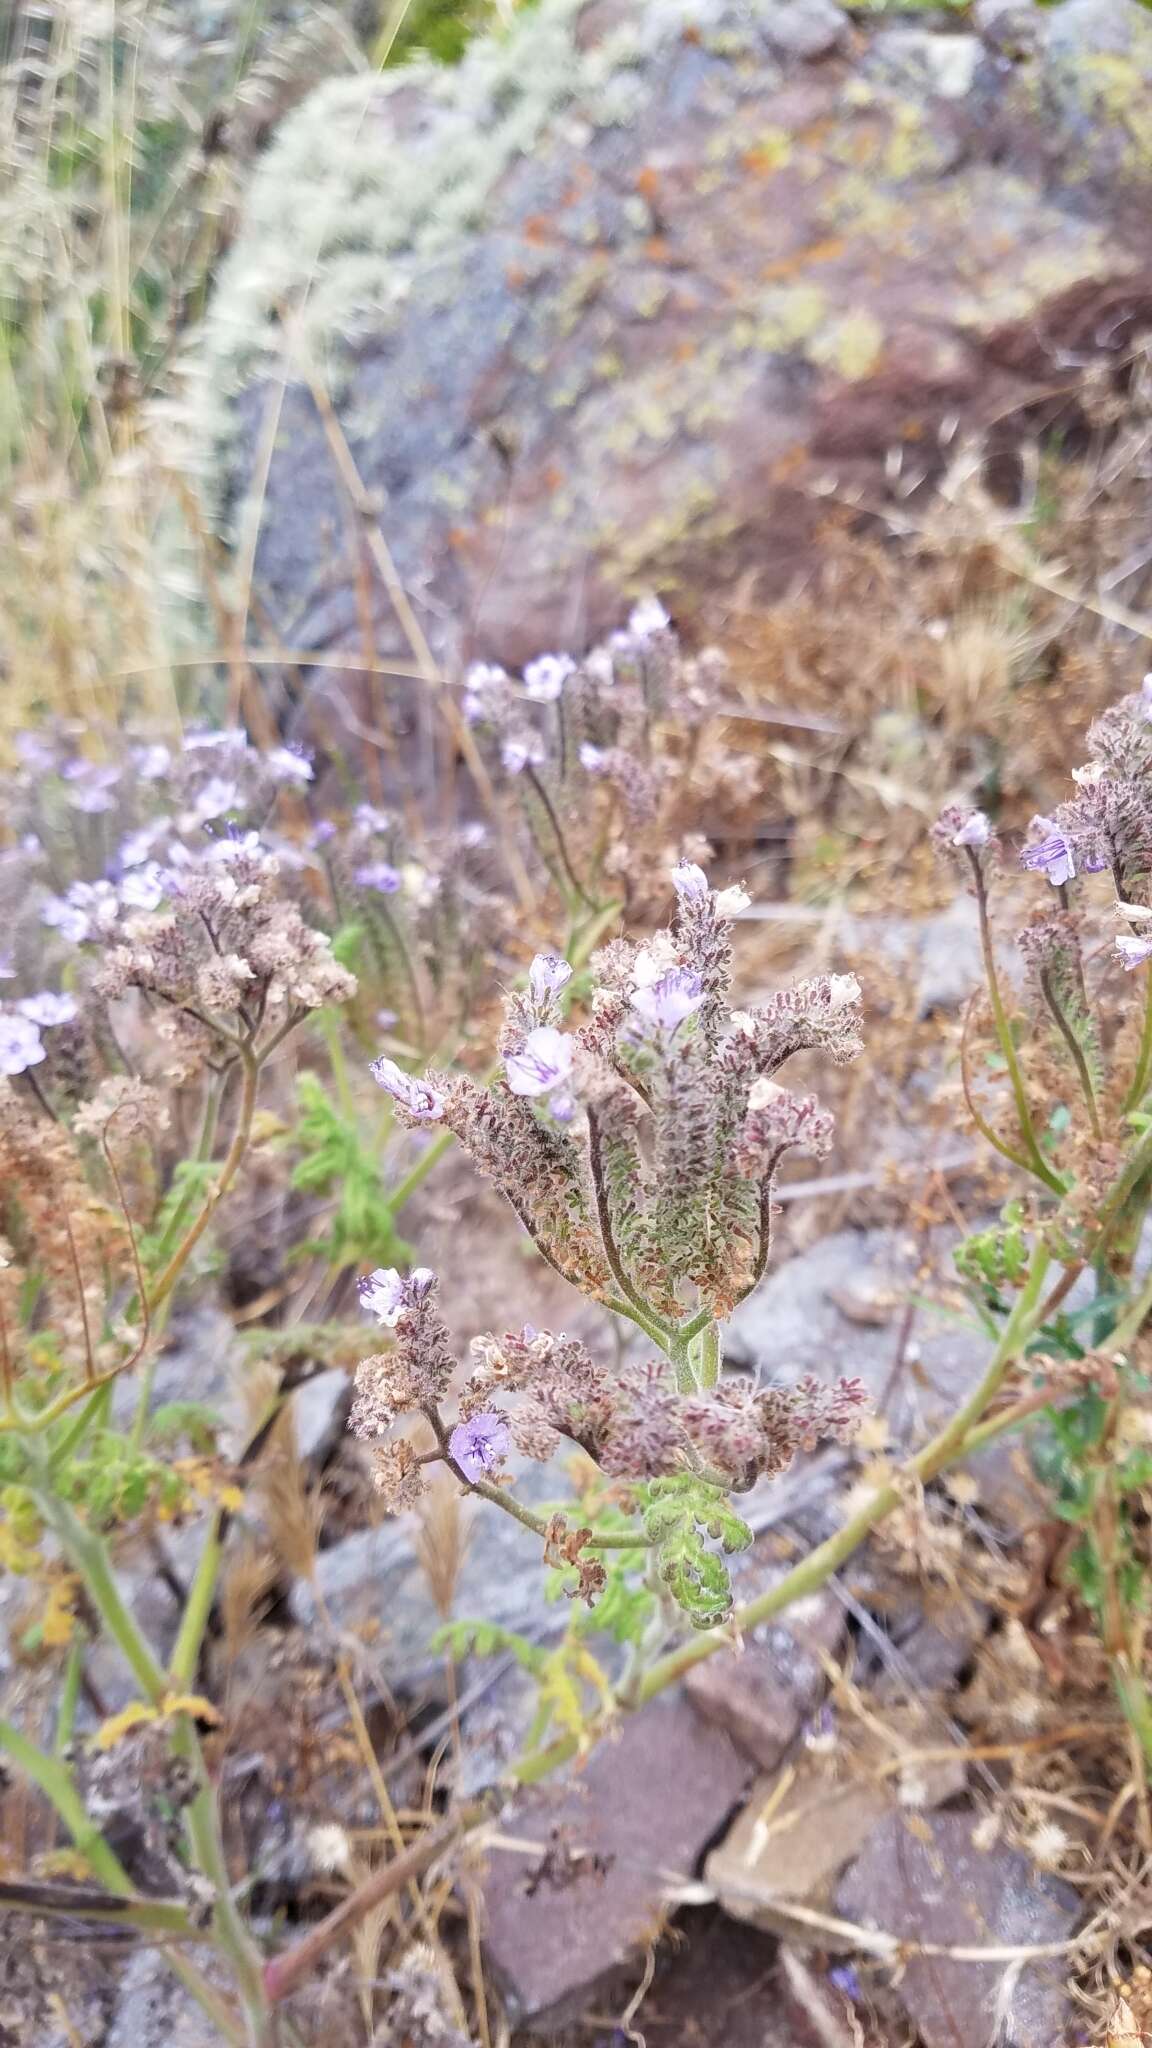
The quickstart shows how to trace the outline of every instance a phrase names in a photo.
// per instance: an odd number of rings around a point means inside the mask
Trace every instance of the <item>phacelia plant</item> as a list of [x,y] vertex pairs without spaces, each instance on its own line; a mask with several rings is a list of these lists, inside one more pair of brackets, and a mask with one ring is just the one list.
[[[821,1157],[830,1143],[831,1119],[814,1098],[793,1096],[773,1077],[794,1054],[814,1049],[845,1062],[859,1052],[859,987],[852,976],[820,976],[778,994],[757,1011],[732,1010],[730,921],[748,902],[741,888],[713,891],[699,866],[682,861],[674,872],[675,921],[641,946],[613,940],[595,956],[587,1021],[566,1029],[564,1009],[572,968],[557,955],[537,955],[523,989],[509,997],[500,1042],[501,1070],[490,1084],[435,1071],[417,1079],[383,1058],[374,1071],[409,1124],[446,1126],[512,1205],[543,1258],[583,1293],[633,1324],[643,1341],[621,1368],[603,1363],[578,1339],[533,1328],[475,1339],[470,1370],[462,1377],[438,1308],[435,1275],[380,1270],[362,1284],[363,1305],[393,1333],[391,1348],[360,1366],[352,1427],[373,1446],[377,1482],[391,1506],[413,1504],[430,1463],[443,1460],[465,1486],[537,1525],[502,1482],[511,1452],[545,1461],[566,1442],[582,1449],[604,1475],[631,1486],[661,1581],[694,1624],[711,1627],[730,1611],[730,1585],[722,1557],[752,1540],[729,1498],[784,1470],[802,1445],[852,1435],[865,1395],[858,1380],[765,1387],[722,1374],[722,1325],[762,1278],[770,1251],[773,1182],[785,1153],[797,1149]],[[399,1415],[423,1416],[436,1442],[429,1453],[392,1427]],[[587,1531],[588,1547],[637,1544],[636,1528],[604,1540]],[[443,1408],[457,1389],[460,1419],[450,1429]],[[581,1582],[587,1596],[598,1590],[595,1571]]]

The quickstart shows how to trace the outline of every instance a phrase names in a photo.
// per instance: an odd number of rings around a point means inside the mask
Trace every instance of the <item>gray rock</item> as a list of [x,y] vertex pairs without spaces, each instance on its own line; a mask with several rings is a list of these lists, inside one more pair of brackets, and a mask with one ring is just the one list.
[[[913,1284],[918,1297],[926,1291],[924,1278],[917,1273],[916,1245],[898,1231],[848,1231],[836,1232],[775,1270],[734,1317],[725,1348],[726,1360],[746,1362],[766,1378],[790,1381],[809,1371],[826,1380],[850,1374],[863,1378],[875,1400],[883,1401],[896,1365],[902,1310]],[[884,1415],[900,1437],[940,1427],[988,1365],[988,1339],[962,1311],[949,1320],[926,1305],[917,1312],[904,1370],[897,1377]],[[942,1281],[950,1277],[949,1236],[941,1231],[933,1241],[933,1264]]]
[[939,1011],[956,1013],[982,982],[983,973],[978,921],[971,897],[958,897],[943,910],[924,917],[844,915],[837,930],[841,943],[850,954],[876,958],[915,980],[917,1014],[921,1019]]
[[331,1368],[302,1383],[290,1396],[289,1405],[297,1454],[303,1464],[316,1468],[322,1467],[333,1452],[345,1428],[354,1390],[349,1375],[340,1368]]
[[982,53],[978,36],[958,34],[946,35],[927,29],[901,27],[884,31],[874,43],[870,67],[872,71],[947,100],[963,100],[971,88]]
[[[725,1345],[726,1362],[756,1369],[764,1378],[790,1382],[808,1371],[827,1381],[843,1375],[862,1377],[885,1417],[896,1445],[917,1448],[952,1416],[988,1367],[991,1346],[957,1291],[950,1257],[954,1234],[935,1232],[929,1249],[930,1275],[917,1272],[917,1248],[907,1235],[886,1230],[836,1232],[774,1271],[733,1319]],[[1022,1435],[987,1446],[969,1466],[980,1483],[980,1507],[1011,1529],[1036,1520],[1036,1494],[1018,1468]],[[911,1295],[918,1303],[901,1369],[897,1370],[903,1311]],[[932,1277],[945,1289],[951,1282],[956,1305],[950,1313],[931,1305]]]
[[[911,1943],[972,1947],[1031,1946],[1065,1941],[1081,1918],[1082,1902],[1070,1886],[1036,1872],[1024,1856],[999,1844],[983,1851],[973,1843],[974,1817],[957,1811],[924,1816],[893,1815],[879,1826],[837,1890],[835,1911],[844,1918]],[[1068,1961],[1061,1957],[1011,1966],[914,1954],[902,1963],[896,1989],[924,2048],[946,2048],[1003,2039],[1044,2048],[1061,2048],[1072,2039],[1072,2011],[1065,1986]]]
[[[142,1948],[131,1956],[122,1975],[116,2007],[102,2048],[211,2048],[216,2031],[204,2012],[168,1969],[163,1959],[154,1949]],[[197,1952],[196,1961],[216,1989],[227,1990],[227,1979],[208,1951]]]
[[613,1977],[650,1941],[662,1921],[668,1892],[694,1875],[700,1855],[746,1791],[751,1767],[722,1732],[704,1723],[682,1697],[663,1698],[623,1720],[617,1734],[602,1741],[558,1794],[554,1788],[525,1797],[503,1818],[501,1834],[537,1845],[533,1850],[493,1848],[484,1881],[485,1951],[515,2022],[542,2033],[609,1997]]
[[[720,1651],[691,1669],[683,1685],[697,1713],[727,1732],[761,1770],[774,1770],[796,1737],[805,1718],[824,1696],[828,1682],[817,1651],[834,1654],[846,1626],[843,1611],[833,1593],[823,1592],[806,1602],[799,1603],[779,1622],[752,1631],[738,1651]],[[784,1574],[784,1566],[762,1574],[758,1593]],[[739,1598],[756,1597],[745,1583],[739,1583]]]
[[[356,1533],[318,1554],[316,1582],[337,1630],[366,1638],[389,1686],[401,1692],[440,1689],[444,1681],[443,1656],[428,1647],[442,1620],[417,1548],[418,1522],[414,1516],[402,1515]],[[486,1620],[538,1639],[558,1631],[564,1614],[545,1600],[539,1538],[484,1501],[460,1502],[467,1532],[464,1561],[455,1586],[454,1618]],[[556,1470],[525,1462],[516,1479],[517,1497],[534,1506],[556,1500],[563,1489]],[[315,1599],[309,1584],[298,1580],[291,1594],[292,1615],[304,1628],[316,1625]]]
[[[212,449],[224,520],[244,521],[244,493],[258,474],[263,503],[255,570],[266,631],[317,654],[315,704],[355,682],[340,655],[363,645],[358,542],[300,357],[324,368],[360,476],[427,634],[448,662],[475,652],[517,661],[545,647],[583,642],[618,622],[626,592],[658,585],[685,616],[740,577],[743,605],[784,589],[814,562],[825,484],[882,498],[892,451],[928,482],[946,460],[940,437],[1022,417],[1035,387],[1072,389],[1085,359],[1123,350],[1148,314],[1152,167],[1139,139],[1152,67],[1152,21],[1136,0],[1078,0],[1044,11],[1034,60],[1019,69],[989,55],[971,72],[975,51],[949,20],[918,26],[914,72],[868,74],[867,54],[893,27],[867,19],[830,47],[839,19],[818,0],[542,0],[448,73],[432,68],[330,81],[289,117],[253,178],[238,239],[220,278],[199,357],[197,439]],[[379,656],[410,652],[382,587],[372,588]],[[266,491],[259,453],[277,421]],[[396,716],[418,721],[416,696]]]
[[850,27],[848,16],[833,0],[783,0],[783,4],[776,6],[765,14],[764,33],[770,45],[784,54],[810,61],[828,54],[842,42]]

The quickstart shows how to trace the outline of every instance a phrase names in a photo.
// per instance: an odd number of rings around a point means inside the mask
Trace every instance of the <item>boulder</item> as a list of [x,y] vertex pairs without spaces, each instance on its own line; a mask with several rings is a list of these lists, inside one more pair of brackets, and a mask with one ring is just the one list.
[[[1081,1916],[1081,1900],[1070,1886],[1035,1871],[1024,1856],[1001,1844],[981,1849],[974,1816],[956,1811],[924,1816],[893,1815],[879,1827],[838,1888],[835,1908],[842,1918],[936,1952],[902,1959],[897,1982],[898,1995],[924,2048],[954,2048],[954,2044],[1001,2040],[1062,2048],[1074,2038],[1072,2009],[1065,1986],[1069,1966],[1066,1955],[1028,1956],[1028,1950],[1066,1943]],[[949,1948],[999,1951],[987,1962],[940,1953]]]
[[484,1886],[486,1955],[515,2023],[544,2033],[606,1998],[617,1975],[655,1940],[678,1889],[695,1876],[698,1860],[747,1790],[751,1767],[722,1731],[703,1722],[680,1695],[658,1699],[623,1721],[617,1733],[599,1743],[582,1769],[563,1784],[524,1795],[503,1818],[500,1836],[491,1851]]
[[618,621],[627,593],[657,586],[685,618],[741,577],[742,598],[770,598],[812,566],[831,494],[872,503],[931,483],[960,433],[1031,431],[1057,408],[1093,355],[1121,356],[1152,315],[1152,159],[1144,116],[1152,73],[1152,18],[1137,0],[1073,0],[1032,12],[1027,38],[1005,42],[1004,11],[985,10],[976,36],[945,9],[907,24],[848,18],[829,0],[541,0],[447,71],[427,65],[329,80],[287,118],[255,173],[237,241],[223,269],[193,369],[195,427],[223,525],[247,536],[259,516],[253,589],[259,633],[303,652],[319,692],[353,680],[369,641],[374,662],[412,655],[365,535],[377,520],[419,623],[439,657],[521,660],[545,646],[584,643]]

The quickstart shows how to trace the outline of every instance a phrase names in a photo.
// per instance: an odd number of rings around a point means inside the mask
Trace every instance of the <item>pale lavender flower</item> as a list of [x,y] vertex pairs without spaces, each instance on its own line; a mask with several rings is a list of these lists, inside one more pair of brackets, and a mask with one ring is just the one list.
[[685,967],[671,967],[651,981],[634,988],[631,996],[632,1008],[651,1026],[670,1035],[674,1034],[681,1024],[701,1007],[704,1000],[704,991],[699,973]]
[[74,808],[86,814],[96,815],[108,812],[115,806],[112,791],[120,780],[121,770],[116,764],[98,764],[85,759],[78,759],[65,764],[62,778],[70,784],[69,800]]
[[708,879],[702,868],[695,863],[682,859],[672,871],[672,881],[678,897],[685,902],[702,902],[709,893]]
[[60,896],[49,896],[41,908],[41,921],[49,927],[58,930],[63,938],[71,943],[79,943],[88,937],[89,923],[87,915],[79,908]]
[[444,1098],[425,1078],[408,1074],[389,1057],[381,1057],[371,1064],[371,1074],[414,1121],[432,1123],[441,1120],[444,1107]]
[[1130,971],[1146,963],[1152,956],[1152,940],[1128,934],[1117,936],[1115,943],[1117,953],[1124,967]]
[[952,836],[952,845],[956,847],[967,847],[980,850],[988,845],[992,836],[992,829],[990,821],[985,813],[978,809],[971,809],[964,818]]
[[235,782],[222,777],[211,777],[204,785],[194,801],[192,812],[195,822],[206,823],[213,821],[229,812],[243,808],[242,793]]
[[382,834],[391,830],[395,822],[391,814],[381,808],[362,802],[356,808],[353,815],[353,822],[358,831],[374,834]]
[[171,763],[171,755],[169,749],[161,743],[142,745],[132,750],[132,759],[137,772],[141,779],[148,781],[158,780],[168,773]]
[[120,899],[125,908],[144,911],[156,910],[169,892],[170,878],[168,871],[155,861],[150,860],[131,870],[123,877],[120,886]]
[[0,1074],[9,1077],[18,1075],[44,1060],[46,1053],[38,1028],[31,1020],[16,1014],[0,1015]]
[[311,763],[300,750],[290,747],[277,747],[270,750],[264,757],[266,767],[277,782],[306,784],[314,780],[314,771]]
[[321,819],[313,827],[309,836],[309,844],[314,848],[320,847],[329,843],[337,836],[337,826],[332,820]]
[[501,750],[502,763],[507,773],[517,775],[530,765],[539,766],[544,758],[544,743],[537,734],[531,736],[507,740]]
[[353,871],[353,880],[361,887],[383,894],[393,894],[400,890],[402,878],[399,871],[388,863],[383,861],[362,865]]
[[113,928],[119,913],[119,899],[112,884],[103,879],[92,883],[80,882],[72,884],[64,897],[49,897],[42,908],[41,915],[42,922],[60,931],[64,938],[74,943],[106,935]]
[[553,1026],[541,1025],[529,1032],[520,1051],[508,1055],[505,1061],[505,1072],[509,1088],[516,1095],[527,1097],[546,1095],[566,1082],[572,1070],[574,1047],[572,1039]]
[[503,1417],[494,1412],[482,1413],[454,1427],[449,1440],[449,1448],[453,1459],[470,1481],[481,1479],[500,1468],[512,1447],[511,1433]]
[[373,1273],[358,1282],[358,1291],[362,1306],[385,1326],[394,1328],[405,1307],[405,1290],[403,1278],[397,1269],[376,1269]]
[[559,700],[568,677],[575,672],[576,663],[565,655],[545,654],[528,664],[522,673],[526,697],[536,702],[549,703]]
[[435,1276],[431,1269],[415,1268],[406,1278],[396,1269],[378,1269],[358,1282],[358,1292],[363,1306],[386,1327],[395,1328],[403,1315],[417,1304],[434,1284]]
[[78,1014],[78,1005],[74,997],[69,994],[44,991],[19,1001],[16,1006],[19,1014],[41,1030],[63,1025],[74,1020]]
[[167,821],[159,821],[136,831],[123,840],[118,851],[118,861],[122,869],[140,867],[149,859],[154,848],[169,829]]
[[607,751],[591,743],[585,742],[579,746],[579,762],[587,773],[594,774],[602,770],[608,758]]
[[531,994],[538,1004],[560,993],[572,978],[573,970],[569,962],[557,953],[536,954],[531,964],[528,977]]
[[1020,857],[1022,866],[1030,870],[1045,873],[1050,883],[1056,887],[1062,886],[1076,876],[1076,862],[1071,842],[1065,833],[1057,830],[1022,850]]
[[37,774],[51,772],[57,764],[54,749],[40,735],[30,732],[20,732],[15,737],[14,744],[17,755],[23,767]]
[[639,638],[648,638],[667,630],[671,624],[670,616],[656,597],[649,596],[639,602],[630,613],[628,621],[628,632]]

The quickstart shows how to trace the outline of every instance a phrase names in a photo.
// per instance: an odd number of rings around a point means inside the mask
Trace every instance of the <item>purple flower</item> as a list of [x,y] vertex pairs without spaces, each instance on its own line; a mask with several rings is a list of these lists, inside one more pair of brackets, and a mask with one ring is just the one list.
[[8,1077],[19,1075],[40,1062],[47,1056],[38,1028],[32,1021],[21,1015],[0,1016],[0,1074]]
[[707,877],[700,865],[682,859],[672,871],[672,882],[680,901],[692,903],[702,902],[710,892]]
[[310,834],[309,842],[313,848],[319,847],[329,843],[337,834],[337,827],[333,821],[326,819],[321,819],[314,826]]
[[379,1057],[371,1066],[372,1075],[414,1121],[430,1123],[439,1121],[443,1114],[444,1098],[426,1079],[409,1074],[388,1057]]
[[672,1036],[686,1019],[699,1009],[705,999],[700,975],[687,967],[670,967],[654,979],[634,988],[631,999],[633,1007],[648,1024]]
[[573,969],[566,959],[555,953],[535,955],[529,970],[529,987],[534,1000],[539,1004],[561,992],[572,978]]
[[1071,842],[1064,833],[1058,831],[1021,851],[1021,865],[1030,870],[1046,873],[1049,883],[1056,887],[1062,886],[1075,877],[1076,871],[1075,859]]
[[568,656],[548,654],[541,656],[526,666],[523,675],[525,693],[530,700],[543,703],[555,702],[560,698],[566,680],[575,670],[576,665]]
[[629,615],[628,632],[639,638],[648,638],[668,629],[671,624],[670,616],[656,597],[649,596],[638,603]]
[[857,1971],[851,1964],[835,1964],[828,1971],[828,1982],[851,2003],[858,2004],[863,2003],[863,1991]]
[[434,1284],[435,1276],[431,1269],[417,1267],[406,1278],[396,1269],[378,1269],[358,1282],[358,1290],[363,1306],[387,1327],[394,1328],[405,1313],[415,1306]]
[[534,1097],[547,1094],[567,1080],[572,1068],[574,1047],[572,1039],[553,1026],[541,1025],[529,1032],[520,1051],[508,1055],[505,1061],[505,1072],[509,1088],[514,1094],[525,1097]]
[[401,876],[398,870],[386,862],[381,861],[360,866],[353,871],[353,879],[359,886],[383,894],[394,894],[401,888]]
[[75,1019],[78,1014],[78,1003],[70,994],[45,991],[21,1000],[16,1006],[21,1016],[41,1030],[63,1025]]
[[458,1424],[452,1432],[449,1441],[449,1449],[454,1460],[470,1480],[478,1480],[499,1469],[511,1448],[512,1440],[508,1425],[498,1413],[491,1412],[474,1415],[469,1421]]
[[1152,956],[1152,939],[1126,934],[1117,937],[1115,942],[1117,954],[1125,968],[1130,971],[1146,963]]

